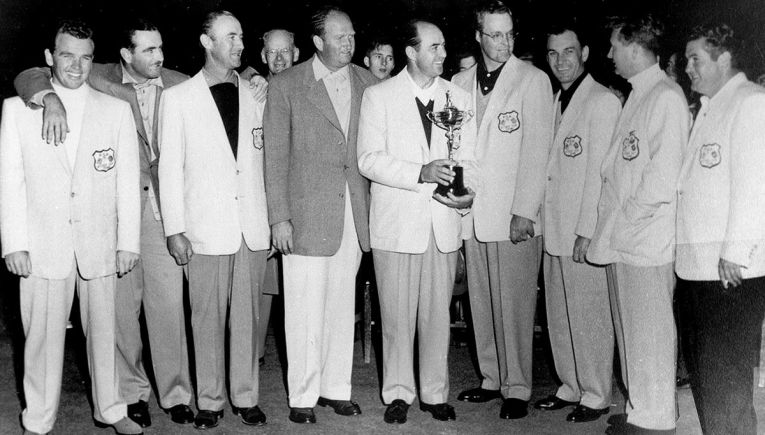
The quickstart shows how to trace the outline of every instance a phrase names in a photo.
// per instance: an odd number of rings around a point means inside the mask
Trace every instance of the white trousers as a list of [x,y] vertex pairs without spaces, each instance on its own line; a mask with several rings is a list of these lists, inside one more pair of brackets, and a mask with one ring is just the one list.
[[71,309],[76,283],[80,304],[81,321],[86,338],[87,357],[91,382],[95,420],[107,424],[113,424],[126,416],[126,405],[119,392],[116,357],[114,293],[116,282],[116,275],[88,280],[81,278],[74,263],[67,279],[51,280],[32,276],[20,279],[20,300],[22,323],[26,339],[24,347],[24,373],[23,384],[27,407],[22,411],[22,424],[29,431],[43,433],[51,431],[55,422],[60,398],[67,321]]
[[351,395],[351,374],[352,370],[355,298],[355,279],[362,257],[352,213],[349,194],[346,187],[346,199],[343,232],[340,247],[334,255],[327,257],[288,255],[283,256],[283,271],[285,318],[285,338],[287,351],[289,403],[290,407],[310,408],[315,406],[319,396],[335,400],[349,400]]

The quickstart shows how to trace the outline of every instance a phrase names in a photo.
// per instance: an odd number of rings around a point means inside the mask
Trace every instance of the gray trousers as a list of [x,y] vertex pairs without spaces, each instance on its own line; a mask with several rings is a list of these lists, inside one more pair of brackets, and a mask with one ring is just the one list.
[[480,371],[483,378],[481,387],[490,390],[501,390],[502,397],[519,399],[528,401],[531,395],[532,373],[533,332],[537,293],[537,282],[541,257],[542,237],[535,237],[527,241],[517,244],[507,241],[483,243],[473,238],[465,242],[470,304]]

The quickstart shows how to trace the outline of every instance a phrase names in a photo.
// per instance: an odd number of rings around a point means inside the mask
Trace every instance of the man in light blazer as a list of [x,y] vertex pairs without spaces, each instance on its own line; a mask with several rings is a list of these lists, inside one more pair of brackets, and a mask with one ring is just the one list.
[[[183,270],[168,253],[161,221],[157,169],[159,153],[157,141],[159,103],[163,88],[169,88],[188,79],[184,74],[162,67],[163,57],[161,34],[156,26],[142,18],[128,22],[124,30],[121,50],[122,62],[111,64],[94,64],[87,81],[93,88],[130,103],[136,126],[140,170],[141,204],[141,257],[135,269],[117,281],[116,301],[118,364],[121,394],[128,404],[128,416],[143,427],[150,426],[151,422],[148,407],[151,385],[144,366],[139,316],[143,305],[147,331],[152,355],[151,360],[158,393],[158,401],[176,423],[189,423],[193,421],[193,413],[189,406],[193,395],[190,376],[183,304]],[[58,119],[66,120],[66,111],[50,84],[49,72],[41,68],[33,68],[20,73],[15,82],[20,97],[29,104],[45,106],[43,122],[53,123]],[[65,124],[61,129],[65,136]]]
[[52,50],[45,49],[46,61],[52,70],[52,84],[70,114],[71,130],[67,140],[57,146],[51,146],[41,139],[42,111],[26,107],[20,98],[11,98],[4,102],[0,132],[0,235],[6,267],[20,278],[21,317],[26,339],[24,349],[24,389],[26,405],[21,418],[25,433],[47,433],[52,430],[59,405],[66,325],[76,286],[78,292],[83,328],[85,332],[95,420],[103,424],[112,425],[118,434],[141,434],[141,427],[127,417],[127,407],[118,388],[115,336],[115,296],[117,275],[123,276],[135,266],[139,254],[140,208],[138,154],[134,124],[128,104],[94,90],[86,84],[93,57],[92,30],[82,22],[68,21],[58,26]]
[[[358,144],[359,167],[362,174],[371,180],[370,237],[379,292],[383,342],[383,374],[382,399],[388,406],[383,419],[388,423],[405,423],[409,406],[417,396],[413,366],[415,331],[418,335],[419,351],[420,408],[439,420],[446,421],[456,419],[454,409],[448,403],[448,356],[450,325],[449,311],[461,238],[461,215],[457,210],[469,207],[475,195],[472,190],[461,196],[433,194],[438,184],[447,185],[453,180],[445,134],[428,119],[427,112],[443,110],[449,92],[453,106],[468,111],[469,94],[440,77],[446,55],[444,38],[438,27],[426,21],[414,20],[407,24],[404,33],[407,67],[394,78],[366,90],[361,109]],[[475,180],[474,156],[475,124],[471,119],[463,128],[456,158],[464,166],[467,180]]]
[[214,11],[205,17],[200,38],[206,60],[203,69],[191,79],[164,92],[160,107],[160,159],[159,168],[161,208],[168,248],[178,264],[187,265],[196,369],[198,413],[193,423],[201,429],[217,426],[226,401],[225,339],[227,312],[229,323],[229,395],[235,412],[248,425],[264,425],[266,418],[258,406],[259,378],[257,342],[258,304],[269,245],[269,236],[263,175],[262,104],[256,102],[246,84],[233,69],[240,65],[243,48],[241,27],[238,20],[228,11]]
[[761,340],[761,327],[765,310],[765,138],[765,89],[748,80],[739,65],[745,53],[741,38],[727,24],[715,23],[695,27],[688,36],[685,55],[688,60],[686,71],[692,82],[692,89],[701,94],[701,109],[694,123],[678,183],[677,252],[675,270],[679,278],[677,292],[680,299],[680,315],[692,337],[682,337],[692,361],[690,377],[692,391],[703,434],[757,434],[757,418],[753,402],[752,368],[757,365]]
[[608,265],[607,275],[615,333],[619,349],[623,381],[627,389],[626,419],[614,418],[608,434],[641,433],[648,430],[674,434],[676,418],[675,374],[676,334],[672,303],[675,277],[673,270],[676,208],[676,185],[682,161],[682,150],[687,142],[690,119],[686,100],[681,88],[660,69],[657,54],[664,26],[650,15],[618,17],[612,24],[610,59],[614,61],[616,72],[630,82],[632,90],[620,115],[601,169],[602,186],[598,207],[598,221],[585,257],[594,264]]
[[551,70],[561,87],[555,98],[555,135],[548,162],[543,212],[545,253],[543,263],[548,330],[556,372],[562,383],[555,393],[535,403],[537,409],[554,410],[577,405],[565,419],[574,422],[594,421],[607,412],[611,404],[612,366],[614,341],[605,268],[586,263],[585,255],[597,222],[597,205],[600,194],[600,166],[607,150],[621,106],[614,94],[594,80],[584,67],[591,50],[583,41],[581,30],[572,19],[552,25],[547,35],[547,60]]
[[481,48],[482,55],[477,65],[456,75],[452,81],[471,94],[471,108],[476,112],[477,124],[476,160],[482,175],[472,210],[466,222],[465,244],[470,302],[480,371],[483,378],[480,387],[461,392],[457,399],[473,402],[483,402],[497,398],[503,398],[500,418],[513,419],[526,417],[532,382],[533,327],[537,294],[537,284],[542,248],[539,211],[543,201],[545,169],[553,133],[553,97],[549,79],[545,73],[513,56],[514,26],[511,10],[497,0],[490,0],[478,5],[475,11],[475,37]]
[[359,110],[364,89],[377,81],[370,72],[350,63],[355,47],[353,26],[347,14],[335,7],[324,7],[313,15],[313,39],[317,52],[311,59],[282,72],[270,80],[264,119],[266,151],[266,186],[273,245],[283,254],[284,295],[290,420],[299,423],[314,423],[316,419],[313,409],[315,405],[330,406],[339,414],[349,416],[361,414],[359,406],[351,400],[355,280],[361,257],[361,251],[369,251],[368,211],[369,203],[369,183],[358,171],[356,144]]

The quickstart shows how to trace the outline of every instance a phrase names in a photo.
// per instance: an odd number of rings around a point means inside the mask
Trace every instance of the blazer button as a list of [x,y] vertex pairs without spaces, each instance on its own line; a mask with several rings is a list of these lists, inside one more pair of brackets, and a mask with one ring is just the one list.
[[76,195],[75,192],[71,192],[71,196],[73,199]]
[[552,176],[548,176],[547,179],[548,181],[552,181]]
[[340,198],[344,198],[344,193],[340,193],[339,196]]
[[143,189],[144,191],[148,191],[149,189],[149,187],[148,186],[144,186]]

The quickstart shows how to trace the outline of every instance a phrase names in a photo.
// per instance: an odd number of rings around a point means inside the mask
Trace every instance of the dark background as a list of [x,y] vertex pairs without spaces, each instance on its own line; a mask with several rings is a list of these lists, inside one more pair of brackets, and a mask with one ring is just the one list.
[[[276,27],[284,27],[296,33],[302,61],[314,53],[309,34],[309,17],[313,7],[326,2],[307,0],[231,0],[227,1],[195,0],[147,0],[119,1],[93,0],[0,0],[0,97],[12,96],[12,79],[21,68],[44,64],[43,49],[52,42],[51,32],[57,19],[63,16],[77,16],[85,19],[96,29],[96,62],[118,62],[118,47],[117,30],[125,17],[136,14],[148,17],[160,27],[165,45],[166,66],[192,75],[201,67],[203,60],[198,44],[199,24],[204,12],[220,7],[230,10],[239,18],[244,28],[246,48],[243,63],[265,72],[259,56],[262,45],[260,38],[264,31]],[[571,1],[539,0],[507,1],[515,13],[516,27],[521,33],[516,45],[516,54],[533,53],[543,60],[538,54],[543,50],[545,24],[557,14],[576,14],[591,34],[590,68],[600,81],[619,84],[606,57],[609,32],[603,29],[605,16],[636,9],[651,11],[665,19],[669,35],[670,49],[676,52],[684,47],[683,35],[692,25],[711,20],[721,20],[729,23],[749,41],[745,67],[751,79],[765,72],[765,0],[671,0],[657,1],[575,0]],[[355,62],[361,64],[367,40],[375,33],[386,32],[395,36],[400,25],[413,16],[428,17],[441,27],[447,39],[449,53],[453,55],[465,48],[474,48],[471,9],[477,0],[341,0],[332,2],[343,7],[350,13],[358,35]],[[399,51],[397,55],[398,68],[403,67],[403,54]]]

